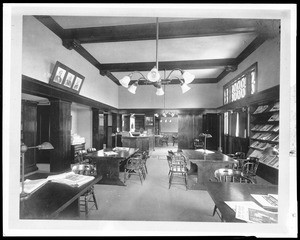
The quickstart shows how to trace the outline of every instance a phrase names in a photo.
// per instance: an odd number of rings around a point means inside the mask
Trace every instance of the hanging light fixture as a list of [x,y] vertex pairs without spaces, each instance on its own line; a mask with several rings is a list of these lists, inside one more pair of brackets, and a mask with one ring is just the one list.
[[[162,80],[158,71],[159,67],[158,66],[158,43],[159,27],[158,18],[156,18],[156,64],[147,75],[147,79],[140,71],[135,71],[126,76],[119,80],[120,83],[123,87],[128,88],[128,91],[135,95],[138,84],[139,80],[143,80],[147,82],[150,82],[153,86],[157,88],[156,95],[160,96],[165,94],[162,88],[162,84],[166,84],[170,83],[173,79],[170,78],[171,74],[176,70],[180,72],[183,79],[178,78],[180,77],[174,77],[180,80],[179,81],[182,91],[182,93],[184,93],[191,89],[187,84],[189,84],[195,79],[194,75],[188,72],[178,68],[173,69],[170,73],[167,78],[163,79]],[[130,86],[129,85],[132,77],[134,73],[139,73],[142,77],[136,81]]]

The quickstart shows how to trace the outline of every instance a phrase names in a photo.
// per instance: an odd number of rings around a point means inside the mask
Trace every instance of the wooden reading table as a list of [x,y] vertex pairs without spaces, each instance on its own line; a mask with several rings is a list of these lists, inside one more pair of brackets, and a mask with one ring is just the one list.
[[116,185],[125,186],[124,182],[119,179],[120,167],[120,163],[127,160],[129,158],[139,150],[138,148],[136,148],[116,147],[113,152],[117,153],[113,155],[108,155],[113,151],[109,149],[103,150],[99,150],[99,151],[87,154],[86,157],[92,160],[96,165],[97,170],[97,174],[101,175],[104,177],[97,183],[99,184],[103,184]]
[[214,171],[220,168],[223,168],[227,166],[231,166],[233,163],[237,163],[235,159],[231,158],[226,155],[216,151],[206,150],[206,152],[202,149],[193,150],[191,149],[182,149],[183,153],[187,158],[190,163],[190,168],[188,174],[189,175],[196,173],[197,175],[197,184],[196,189],[207,190],[205,185],[209,180],[214,178]]
[[[256,201],[250,194],[264,194],[262,195],[271,194],[278,194],[278,185],[263,185],[253,184],[241,183],[219,182],[208,182],[206,184],[208,192],[222,215],[223,221],[228,222],[245,222],[235,218],[235,211],[228,206],[224,201]],[[213,213],[213,208],[212,211]]]
[[[72,187],[65,184],[58,183],[54,182],[48,182],[24,199],[20,200],[20,219],[79,219],[79,197],[102,178],[102,176],[97,174],[93,180],[85,184],[80,187]],[[45,173],[35,173],[25,178],[33,180],[36,179],[45,178],[53,174]]]

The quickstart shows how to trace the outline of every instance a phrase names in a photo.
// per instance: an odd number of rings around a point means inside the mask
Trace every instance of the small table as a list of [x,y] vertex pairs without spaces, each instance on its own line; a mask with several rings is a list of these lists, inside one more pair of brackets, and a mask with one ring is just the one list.
[[[100,184],[117,185],[122,186],[126,186],[123,181],[122,182],[119,178],[120,168],[120,162],[126,161],[129,158],[139,150],[138,148],[137,148],[116,147],[113,151],[106,149],[105,151],[101,150],[87,154],[86,157],[90,159],[94,162],[96,163],[97,174],[102,176],[103,178],[97,183]],[[116,153],[113,155],[109,155],[109,153],[113,153],[112,152]]]
[[[95,178],[95,179],[85,184],[80,187],[72,187],[64,184],[52,182],[48,182],[25,199],[20,201],[20,219],[74,219],[79,218],[79,197],[102,178],[99,174]],[[33,180],[36,179],[45,178],[53,174],[45,173],[35,173],[25,178]]]
[[206,184],[208,192],[222,215],[223,220],[226,222],[246,222],[235,218],[235,211],[228,206],[224,201],[256,201],[250,194],[278,194],[278,185],[265,185],[251,184],[241,183],[219,182],[208,182]]
[[188,175],[194,174],[196,171],[197,175],[197,186],[193,186],[197,189],[202,190],[206,190],[206,185],[205,187],[206,182],[209,182],[209,179],[213,179],[214,177],[214,171],[220,168],[223,168],[234,163],[237,163],[235,159],[231,158],[226,155],[216,151],[206,150],[206,152],[202,149],[193,150],[191,149],[183,149],[183,153],[187,158],[190,163],[190,169],[188,173]]

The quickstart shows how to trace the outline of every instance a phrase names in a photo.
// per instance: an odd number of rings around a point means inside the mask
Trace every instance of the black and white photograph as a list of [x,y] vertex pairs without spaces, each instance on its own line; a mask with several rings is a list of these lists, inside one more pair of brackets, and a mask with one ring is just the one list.
[[78,91],[80,88],[82,84],[83,81],[84,80],[78,77],[76,77],[73,87],[73,89]]
[[55,76],[53,81],[59,84],[62,84],[66,71],[63,69],[59,67],[57,68],[57,72]]
[[69,72],[67,75],[66,79],[64,83],[64,87],[65,86],[69,88],[71,88],[72,85],[75,77],[72,73]]
[[230,236],[237,237],[298,238],[296,123],[296,4],[70,4],[8,4],[3,4],[3,144],[3,236]]

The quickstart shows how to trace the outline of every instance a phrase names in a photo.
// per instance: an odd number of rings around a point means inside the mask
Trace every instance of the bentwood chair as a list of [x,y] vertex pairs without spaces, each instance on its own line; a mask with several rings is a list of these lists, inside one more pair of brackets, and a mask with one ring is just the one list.
[[[227,182],[238,183],[253,184],[254,182],[249,178],[242,176],[242,172],[237,170],[225,168],[220,168],[222,169],[217,169],[214,173],[214,179],[218,182]],[[217,212],[217,214],[221,220],[222,222],[223,220],[222,214],[218,211],[218,209],[216,205],[215,204],[213,211],[213,217]]]
[[139,176],[141,184],[143,184],[143,177],[144,179],[143,171],[143,167],[141,159],[141,157],[132,157],[127,160],[124,170],[124,183],[132,176],[130,175],[135,175]]
[[147,150],[145,151],[144,151],[141,153],[139,153],[139,152],[133,155],[133,157],[137,157],[141,158],[142,170],[143,175],[144,179],[146,178],[146,174],[148,174],[147,164],[147,160],[149,157],[149,151]]
[[174,181],[174,175],[178,180],[178,178],[182,178],[184,180],[184,184],[186,188],[186,190],[188,189],[187,184],[187,172],[188,172],[187,168],[187,164],[186,160],[184,156],[180,154],[173,154],[175,155],[170,154],[172,155],[167,155],[167,158],[169,166],[169,189],[170,189],[172,184],[182,184],[182,181]]
[[[96,210],[98,210],[98,207],[94,191],[94,186],[92,186],[84,193],[80,196],[79,201],[80,212],[85,212],[85,216],[87,216],[90,210],[91,210],[95,207]],[[96,170],[92,164],[80,163],[82,164],[76,164],[72,167],[72,171],[76,173],[77,174],[88,175],[92,176],[96,174]]]
[[251,179],[255,182],[256,180],[256,174],[259,164],[259,159],[255,157],[250,157],[250,158],[244,161],[242,165],[242,174],[243,176]]

